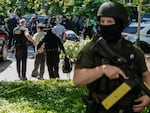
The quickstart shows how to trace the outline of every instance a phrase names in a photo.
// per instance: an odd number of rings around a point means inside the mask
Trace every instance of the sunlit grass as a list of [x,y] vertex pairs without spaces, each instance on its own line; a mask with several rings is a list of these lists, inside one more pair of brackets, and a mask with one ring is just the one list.
[[83,104],[81,97],[86,93],[86,89],[84,87],[80,88],[75,88],[72,83],[72,81],[66,81],[55,79],[57,80],[52,79],[54,80],[33,81],[19,82],[1,82],[0,85],[0,113],[84,113],[85,107]]

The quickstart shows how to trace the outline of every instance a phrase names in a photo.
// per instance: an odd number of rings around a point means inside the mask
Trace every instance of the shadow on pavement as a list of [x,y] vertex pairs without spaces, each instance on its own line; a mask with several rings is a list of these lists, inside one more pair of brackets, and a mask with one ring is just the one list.
[[2,72],[9,67],[9,65],[13,62],[11,60],[7,60],[5,61],[0,63],[0,74]]

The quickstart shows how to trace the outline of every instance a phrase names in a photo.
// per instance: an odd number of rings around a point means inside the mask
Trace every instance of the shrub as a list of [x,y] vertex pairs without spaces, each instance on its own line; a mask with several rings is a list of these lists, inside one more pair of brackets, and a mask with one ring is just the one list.
[[[65,49],[67,54],[69,57],[69,59],[70,57],[72,61],[75,61],[77,57],[77,56],[82,48],[84,48],[82,47],[90,41],[90,39],[86,39],[86,40],[81,41],[83,42],[79,41],[75,42],[76,41],[67,40],[64,44]],[[62,58],[62,55],[61,56]]]
[[[85,106],[82,100],[82,96],[86,94],[87,94],[88,90],[84,87],[77,88],[73,86],[72,81],[63,80],[55,79],[50,79],[52,80],[32,81],[10,82],[0,82],[0,113],[84,113],[85,111]],[[149,105],[142,113],[149,113],[150,109]]]
[[73,86],[72,81],[69,81],[54,79],[50,80],[36,81],[16,82],[1,82],[0,85],[0,113],[48,113],[84,113],[85,107],[83,104],[81,97],[86,93],[86,89],[84,87],[80,88],[77,88]]

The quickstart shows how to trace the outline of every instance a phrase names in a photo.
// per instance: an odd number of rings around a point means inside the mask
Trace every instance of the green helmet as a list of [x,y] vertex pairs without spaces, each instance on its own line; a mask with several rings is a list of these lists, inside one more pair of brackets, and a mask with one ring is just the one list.
[[103,16],[110,17],[119,18],[122,22],[124,27],[128,26],[129,25],[128,14],[126,9],[122,4],[110,1],[103,3],[99,8],[98,13],[97,11],[97,16],[99,20],[99,17]]

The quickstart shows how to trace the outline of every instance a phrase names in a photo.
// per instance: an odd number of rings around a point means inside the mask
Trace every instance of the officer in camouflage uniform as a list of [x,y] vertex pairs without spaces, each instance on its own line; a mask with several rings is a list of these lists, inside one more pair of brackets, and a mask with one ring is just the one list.
[[[89,90],[89,94],[86,98],[85,96],[84,99],[87,105],[86,113],[135,113],[140,112],[150,103],[150,99],[147,95],[143,95],[139,96],[141,90],[137,87],[132,88],[130,92],[129,92],[115,104],[108,110],[107,111],[101,103],[101,101],[113,91],[123,82],[120,78],[120,77],[124,79],[128,79],[128,75],[124,75],[126,74],[118,67],[117,67],[110,62],[110,59],[108,59],[96,54],[95,52],[91,50],[92,46],[95,44],[95,40],[97,40],[96,36],[92,41],[87,44],[81,51],[79,55],[75,66],[74,77],[73,81],[75,86],[81,86],[86,85]],[[100,33],[103,38],[111,48],[115,51],[117,55],[122,56],[127,59],[128,63],[132,68],[134,73],[135,73],[149,85],[150,85],[150,73],[147,68],[144,55],[142,51],[135,45],[134,45],[130,42],[122,38],[121,37],[121,33],[124,28],[129,24],[128,19],[128,15],[126,10],[123,5],[113,2],[109,1],[102,4],[99,9],[97,15],[101,30]]]

